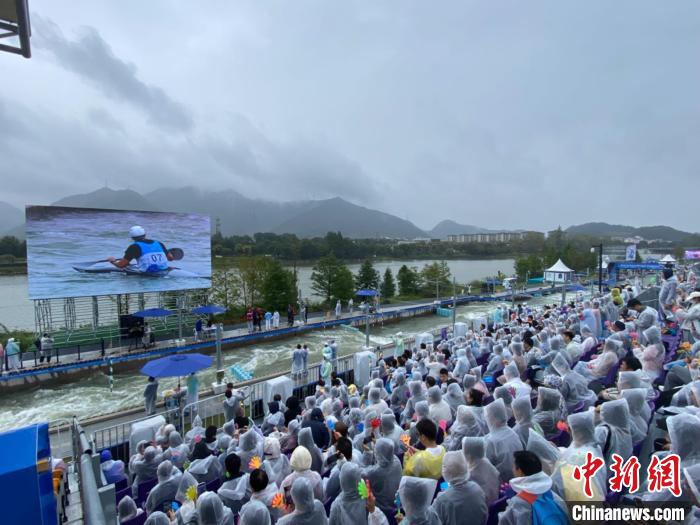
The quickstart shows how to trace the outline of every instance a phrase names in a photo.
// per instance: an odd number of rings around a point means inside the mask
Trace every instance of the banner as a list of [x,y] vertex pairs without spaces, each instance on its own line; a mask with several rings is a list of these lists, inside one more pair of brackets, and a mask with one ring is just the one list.
[[684,254],[684,259],[689,260],[700,260],[700,250],[686,250]]
[[636,261],[637,247],[636,245],[628,245],[626,249],[626,261]]

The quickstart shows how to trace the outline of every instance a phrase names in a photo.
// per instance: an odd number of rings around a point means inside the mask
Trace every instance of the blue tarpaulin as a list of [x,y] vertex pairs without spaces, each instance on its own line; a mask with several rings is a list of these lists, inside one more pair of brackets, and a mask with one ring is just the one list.
[[55,525],[57,520],[56,511],[56,502],[53,490],[50,443],[47,423],[40,423],[0,434],[0,493],[6,503],[3,507],[0,522],[4,524],[20,524]]
[[356,292],[357,297],[358,296],[376,296],[380,294],[375,290],[365,289],[361,289]]

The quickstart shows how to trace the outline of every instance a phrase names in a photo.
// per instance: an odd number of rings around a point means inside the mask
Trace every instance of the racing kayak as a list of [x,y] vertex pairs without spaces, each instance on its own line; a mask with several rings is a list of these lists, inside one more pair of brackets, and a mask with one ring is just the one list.
[[73,266],[73,269],[81,273],[94,274],[114,274],[114,273],[132,276],[149,277],[164,277],[170,274],[174,270],[178,270],[178,268],[170,267],[165,270],[154,272],[143,272],[133,268],[125,267],[127,268],[107,267],[85,267]]

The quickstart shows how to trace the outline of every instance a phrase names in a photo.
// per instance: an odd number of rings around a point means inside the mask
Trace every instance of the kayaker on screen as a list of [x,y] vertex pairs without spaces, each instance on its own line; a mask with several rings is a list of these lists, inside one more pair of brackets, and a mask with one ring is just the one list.
[[115,266],[119,268],[125,268],[130,265],[132,260],[136,261],[136,266],[139,272],[152,273],[168,270],[168,261],[175,260],[162,242],[146,238],[146,231],[140,226],[133,226],[129,231],[130,236],[134,242],[127,248],[122,258],[108,257],[107,260]]

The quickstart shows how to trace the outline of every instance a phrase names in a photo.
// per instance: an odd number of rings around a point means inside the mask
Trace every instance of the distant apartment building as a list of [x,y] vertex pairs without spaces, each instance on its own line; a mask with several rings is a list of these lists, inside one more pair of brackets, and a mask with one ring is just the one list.
[[530,234],[544,235],[539,232],[530,232],[522,231],[514,232],[504,231],[502,232],[476,233],[470,234],[464,234],[448,235],[447,239],[450,242],[467,243],[502,243],[523,240]]

